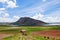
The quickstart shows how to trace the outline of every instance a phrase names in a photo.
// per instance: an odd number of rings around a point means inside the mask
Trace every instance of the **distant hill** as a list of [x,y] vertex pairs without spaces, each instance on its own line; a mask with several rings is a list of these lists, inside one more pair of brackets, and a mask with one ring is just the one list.
[[48,24],[42,21],[38,20],[37,20],[27,17],[21,17],[19,20],[13,23],[15,25],[27,26],[40,26],[46,24]]
[[52,22],[54,23],[50,23],[47,25],[60,25],[60,22]]
[[60,25],[60,22],[54,22],[56,23],[51,22],[53,23],[47,23],[40,20],[33,19],[28,17],[21,17],[20,19],[15,22],[10,23],[8,22],[0,22],[0,25],[4,25],[17,26],[49,26],[56,25]]

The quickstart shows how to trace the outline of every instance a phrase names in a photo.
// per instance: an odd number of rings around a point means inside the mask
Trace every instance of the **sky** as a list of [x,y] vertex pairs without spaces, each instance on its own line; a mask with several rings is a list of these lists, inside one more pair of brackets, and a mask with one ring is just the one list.
[[34,19],[39,20],[46,22],[60,22],[60,0],[0,0],[0,22],[14,22],[18,20],[22,17],[29,17]]

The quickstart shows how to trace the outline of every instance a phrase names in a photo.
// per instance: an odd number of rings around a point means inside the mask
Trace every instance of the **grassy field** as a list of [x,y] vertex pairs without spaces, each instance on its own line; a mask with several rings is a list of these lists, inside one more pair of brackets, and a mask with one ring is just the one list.
[[[46,26],[48,27],[42,26],[24,26],[16,27],[4,26],[1,25],[0,28],[0,32],[7,34],[13,34],[13,35],[2,39],[5,40],[49,40],[47,39],[46,39],[41,36],[35,36],[31,34],[33,32],[45,30],[60,30],[60,26],[48,26],[50,27]],[[22,35],[20,32],[21,29],[25,29],[26,30],[28,35],[26,36]]]

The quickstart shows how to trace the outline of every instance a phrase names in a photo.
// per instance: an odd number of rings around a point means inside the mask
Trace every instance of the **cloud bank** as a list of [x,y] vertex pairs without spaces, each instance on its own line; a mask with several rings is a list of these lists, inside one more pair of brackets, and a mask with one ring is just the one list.
[[15,22],[18,17],[15,16],[15,18],[13,16],[11,19],[10,15],[7,10],[9,8],[13,9],[14,8],[18,7],[17,2],[16,4],[16,0],[11,1],[13,0],[0,0],[0,3],[4,4],[3,5],[2,9],[1,7],[0,10],[0,22],[14,22],[14,20],[15,20]]
[[[26,3],[21,3],[21,5],[19,4],[20,6],[17,5],[17,0],[0,0],[0,2],[3,4],[3,7],[2,8],[0,8],[0,22],[14,22],[17,21],[20,18],[21,15],[26,16],[27,15],[29,17],[33,18],[33,19],[41,20],[45,22],[60,22],[60,18],[59,17],[60,17],[60,6],[59,5],[60,5],[60,0],[50,0],[50,1],[49,0],[41,0],[41,2],[39,1],[40,2],[30,3],[30,2],[27,2],[28,3],[28,5]],[[18,12],[17,11],[13,11],[17,13],[20,13],[18,15],[14,15],[12,14],[13,16],[11,17],[10,13],[8,11],[7,9],[14,9],[17,8],[18,9]],[[23,8],[19,9],[20,8],[20,6]],[[25,4],[25,5],[22,5],[22,4]],[[23,14],[26,14],[26,15]],[[20,0],[19,0],[20,1]],[[31,0],[30,0],[31,1]],[[37,0],[38,1],[38,0]],[[40,3],[41,3],[41,4]],[[21,5],[22,5],[22,6]],[[18,7],[19,7],[19,8]],[[10,11],[11,12],[11,11]],[[30,15],[29,15],[30,14]]]

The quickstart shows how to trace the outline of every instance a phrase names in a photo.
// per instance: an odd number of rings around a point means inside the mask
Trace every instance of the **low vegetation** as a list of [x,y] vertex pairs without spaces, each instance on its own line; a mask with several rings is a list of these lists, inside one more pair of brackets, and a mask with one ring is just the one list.
[[[28,40],[30,38],[32,40],[49,40],[44,38],[45,37],[40,36],[36,36],[32,35],[32,32],[45,30],[60,30],[60,26],[46,26],[48,27],[42,26],[34,26],[36,27],[32,26],[33,27],[29,26],[25,26],[15,27],[9,27],[11,26],[8,27],[4,26],[6,27],[2,26],[4,27],[0,26],[0,32],[7,34],[11,34],[10,33],[14,35],[12,36],[8,36],[10,37],[3,38],[3,40],[19,40],[23,39],[24,40]],[[20,33],[21,28],[22,29],[25,29],[28,35],[29,36],[25,36]]]

